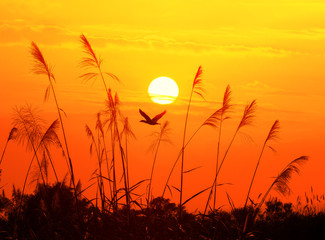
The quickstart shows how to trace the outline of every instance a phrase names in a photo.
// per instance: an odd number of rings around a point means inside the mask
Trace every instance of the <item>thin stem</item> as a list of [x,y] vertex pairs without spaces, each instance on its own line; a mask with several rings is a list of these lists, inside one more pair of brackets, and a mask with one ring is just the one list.
[[127,186],[129,190],[129,167],[128,151],[127,136],[125,136],[125,155],[126,165],[127,181]]
[[152,166],[150,178],[149,185],[148,193],[147,202],[147,207],[149,207],[149,205],[151,198],[151,186],[153,175],[155,164],[158,152],[159,147],[160,145],[162,134],[161,132],[159,138],[155,153],[154,158],[153,164]]
[[[105,155],[106,159],[107,169],[108,179],[110,179],[110,171],[108,161],[108,157],[106,145],[105,140],[105,136],[103,131],[101,131],[102,133],[103,142]],[[108,181],[110,193],[111,195],[111,200],[113,200],[113,196],[111,183],[112,182]]]
[[43,145],[46,151],[48,156],[53,170],[57,183],[59,182],[58,179],[56,171],[52,160],[50,152],[45,144],[43,142]]
[[[219,134],[217,149],[217,153],[216,168],[216,175],[217,177],[218,168],[219,160],[220,146],[221,136],[222,120],[222,114],[221,116],[220,120],[221,119],[220,123]],[[216,200],[216,192],[217,188],[216,187],[216,183],[214,186],[214,197],[213,210],[215,210]]]
[[212,186],[212,187],[209,194],[205,209],[204,213],[206,213],[211,197],[213,189],[217,184],[217,178],[220,172],[221,168],[228,153],[230,148],[231,147],[236,136],[239,130],[239,129],[238,127],[226,151],[219,167],[214,180]]
[[[34,151],[34,154],[29,165],[24,182],[22,191],[20,201],[18,215],[18,219],[20,216],[21,208],[22,204],[22,200],[24,193],[25,188],[29,173],[34,159],[36,156],[37,161],[39,162],[37,154],[37,152],[41,145],[41,142],[38,146],[36,150],[33,144],[30,139],[29,135],[28,134],[29,141],[30,141]],[[45,183],[41,168],[40,168],[41,174],[43,181],[43,183]],[[27,129],[24,123],[25,130],[27,131]],[[39,168],[40,166],[40,165],[38,162]]]
[[3,160],[4,155],[9,141],[9,139],[7,139],[4,149],[2,153],[1,159],[0,162],[0,166]]
[[[173,166],[166,181],[166,183],[164,187],[163,192],[161,197],[163,198],[165,193],[170,179],[174,169],[183,151],[183,147],[179,152],[179,153],[176,160],[175,161]],[[197,133],[203,126],[203,123],[192,135],[188,141],[186,143],[184,147],[184,150],[187,146],[191,141]]]
[[98,69],[100,73],[104,86],[107,94],[108,94],[108,89],[103,76],[100,66],[97,64]]
[[114,211],[118,210],[117,209],[118,200],[117,196],[117,192],[116,177],[115,160],[115,138],[114,133],[112,128],[111,130],[111,134],[112,152],[112,159],[113,177],[113,192],[114,200],[113,198],[114,207]]
[[60,110],[57,99],[54,88],[51,78],[50,74],[48,74],[48,77],[51,87],[58,113],[60,122],[63,135],[65,144],[66,151],[70,167],[71,178],[75,192],[76,195],[76,193],[75,183],[73,167],[72,162],[71,160],[66,136],[62,118]]
[[70,167],[71,180],[73,185],[74,191],[74,195],[76,202],[76,207],[79,218],[80,219],[79,205],[78,203],[77,190],[76,188],[74,174],[72,162],[70,155],[66,137],[65,130],[63,123],[61,114],[57,99],[55,92],[54,87],[52,82],[50,73],[48,73],[48,77],[51,87],[57,109],[57,110],[59,117],[62,131],[64,139],[66,151]]
[[261,158],[263,154],[267,141],[268,140],[266,140],[263,145],[258,161],[255,169],[254,172],[249,188],[246,198],[244,206],[244,208],[246,208],[249,197],[250,192],[255,178],[257,170],[259,166]]
[[182,204],[183,186],[183,172],[184,166],[185,148],[185,141],[187,126],[188,117],[189,113],[190,105],[193,93],[194,88],[194,84],[191,91],[191,93],[187,109],[186,117],[185,121],[183,137],[182,148],[182,152],[181,169],[181,178],[180,195],[179,213],[179,217],[181,218],[182,210]]
[[114,119],[115,123],[115,127],[117,135],[120,151],[122,164],[124,177],[125,192],[126,196],[126,202],[128,217],[128,222],[129,224],[130,204],[129,195],[129,191],[127,183],[126,171],[125,164],[125,159],[124,152],[122,146],[120,137],[116,121],[116,119]]

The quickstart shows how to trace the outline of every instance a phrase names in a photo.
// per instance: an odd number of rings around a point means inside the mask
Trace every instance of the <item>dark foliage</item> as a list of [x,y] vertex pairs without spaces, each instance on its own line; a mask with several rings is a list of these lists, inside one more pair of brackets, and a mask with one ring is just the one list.
[[188,213],[183,207],[181,221],[178,217],[179,206],[169,200],[160,197],[152,200],[147,208],[137,210],[132,208],[129,215],[127,207],[121,207],[115,212],[102,211],[94,206],[91,202],[79,195],[78,200],[79,214],[76,208],[76,201],[74,196],[73,189],[61,183],[53,185],[38,185],[34,193],[29,195],[24,195],[20,210],[19,205],[22,193],[14,188],[11,199],[6,197],[3,192],[0,196],[0,239],[88,239],[92,240],[121,239],[219,239],[228,240],[232,239],[325,239],[325,216],[323,212],[301,213],[293,210],[291,203],[283,203],[277,199],[266,202],[265,211],[256,213],[256,209],[250,206],[245,208],[237,208],[229,212],[218,210],[213,211],[206,215]]

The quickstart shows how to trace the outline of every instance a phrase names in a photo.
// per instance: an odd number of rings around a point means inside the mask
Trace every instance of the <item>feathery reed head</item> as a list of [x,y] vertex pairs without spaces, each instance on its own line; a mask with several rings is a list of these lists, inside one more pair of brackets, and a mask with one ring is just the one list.
[[133,138],[137,138],[136,137],[133,131],[132,130],[128,120],[128,117],[125,117],[124,119],[122,133],[121,131],[121,136],[129,137],[129,136]]
[[62,154],[64,155],[64,151],[60,140],[57,134],[57,130],[60,128],[60,124],[59,119],[56,119],[49,127],[44,134],[41,140],[41,142],[47,145],[48,144],[53,144],[62,150]]
[[166,121],[160,125],[160,130],[158,131],[153,132],[152,135],[155,138],[152,144],[150,145],[149,149],[150,151],[150,149],[154,151],[154,149],[158,146],[159,142],[166,142],[171,143],[171,140],[169,138],[170,130],[169,125],[169,121]]
[[91,45],[83,33],[80,37],[80,41],[84,50],[84,51],[87,55],[87,57],[84,57],[81,62],[81,65],[84,67],[92,67],[99,68],[102,62],[103,61],[99,58],[97,58],[97,57],[91,46]]
[[104,115],[106,115],[106,119],[104,121],[104,125],[108,123],[110,127],[112,125],[114,121],[116,121],[118,116],[121,116],[121,113],[119,108],[120,102],[120,101],[118,96],[116,92],[114,97],[113,97],[111,89],[108,89],[108,100],[106,100],[106,107],[104,111],[103,112]]
[[90,128],[86,123],[85,126],[85,130],[88,137],[93,138],[93,134]]
[[218,127],[218,123],[222,120],[225,120],[230,118],[227,116],[225,116],[229,111],[232,105],[230,103],[231,98],[230,97],[231,93],[230,86],[228,85],[224,94],[223,102],[223,106],[212,114],[202,125],[202,126],[205,125],[210,126],[216,128]]
[[93,144],[94,136],[90,128],[86,123],[85,125],[85,129],[87,136],[88,137],[92,139],[90,147],[90,154],[92,154],[92,150]]
[[119,78],[115,75],[111,73],[106,72],[102,72],[101,67],[101,65],[103,61],[101,58],[97,57],[89,42],[83,33],[80,37],[80,41],[84,50],[84,53],[86,53],[86,57],[83,57],[80,63],[81,67],[85,68],[89,68],[95,70],[95,72],[86,72],[79,77],[85,81],[87,81],[92,79],[96,79],[99,75],[101,77],[104,83],[106,92],[108,90],[104,79],[103,73],[107,75],[113,79],[119,82]]
[[218,126],[218,124],[221,119],[222,108],[220,108],[207,118],[203,124],[202,125],[202,126],[207,125],[205,126],[210,126],[214,128],[217,128]]
[[275,140],[278,138],[278,134],[280,129],[280,124],[278,120],[276,120],[272,126],[268,135],[266,141]]
[[[272,126],[267,137],[265,141],[265,145],[268,141],[274,141],[278,139],[279,138],[278,135],[280,131],[280,124],[278,120],[276,120]],[[277,152],[276,151],[272,146],[268,145],[266,146],[269,147],[273,152]]]
[[96,127],[95,128],[100,131],[103,136],[104,134],[103,125],[101,119],[101,114],[99,111],[96,116],[97,116],[96,125]]
[[253,100],[248,106],[247,104],[244,110],[243,116],[240,123],[238,127],[238,130],[243,127],[249,125],[251,125],[255,116],[256,106],[256,100]]
[[299,166],[303,165],[307,160],[308,162],[308,157],[306,156],[302,156],[298,158],[289,163],[285,168],[278,176],[275,180],[274,182],[275,188],[276,191],[283,195],[287,195],[290,194],[291,190],[289,186],[290,185],[288,185],[293,173],[295,173],[299,174],[300,172]]
[[32,56],[34,60],[34,64],[33,69],[32,69],[35,74],[44,74],[48,76],[52,79],[55,80],[54,75],[53,75],[49,66],[45,60],[45,59],[41,51],[35,42],[32,42],[30,51]]
[[15,110],[15,113],[13,117],[13,124],[16,129],[17,127],[16,137],[18,141],[18,142],[22,143],[27,142],[27,148],[31,149],[32,145],[32,144],[39,143],[42,136],[41,135],[44,129],[44,120],[40,118],[38,114],[37,109],[29,105],[27,105],[23,107],[15,107],[14,112]]
[[10,132],[7,140],[8,141],[16,139],[17,135],[17,131],[19,130],[15,127],[13,127]]
[[222,108],[223,114],[227,113],[231,107],[230,100],[231,102],[231,93],[230,86],[228,85],[225,91],[223,100],[223,104]]
[[192,91],[197,94],[205,100],[204,96],[203,95],[205,91],[203,87],[202,86],[202,68],[200,65],[195,76],[194,81],[193,79]]

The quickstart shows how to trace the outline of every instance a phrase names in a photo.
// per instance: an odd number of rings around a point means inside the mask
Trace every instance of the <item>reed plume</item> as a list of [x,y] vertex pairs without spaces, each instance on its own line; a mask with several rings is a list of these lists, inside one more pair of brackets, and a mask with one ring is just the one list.
[[[44,122],[34,111],[30,106],[20,108],[16,107],[14,116],[13,121],[14,126],[17,128],[17,140],[21,143],[27,142],[27,149],[31,148],[34,153],[29,165],[25,178],[23,186],[22,193],[19,206],[19,212],[18,216],[20,215],[20,211],[22,200],[30,170],[33,163],[34,158],[36,158],[39,170],[39,175],[37,178],[41,177],[44,184],[46,183],[44,176],[44,169],[47,168],[48,162],[47,164],[46,152],[49,157],[49,152],[47,146],[54,144],[62,149],[62,146],[57,136],[56,131],[59,125],[57,120],[54,121],[45,132],[46,133],[42,134],[44,127]],[[42,163],[40,163],[38,156],[38,152],[41,147],[43,151],[42,157],[43,155]],[[50,157],[49,158],[57,181],[58,183],[56,172],[52,161]]]
[[224,154],[213,182],[212,187],[210,191],[204,212],[206,213],[207,209],[208,208],[214,186],[217,185],[217,179],[224,162],[233,143],[238,133],[243,127],[251,125],[255,116],[256,106],[256,100],[253,100],[250,104],[246,105],[244,111],[243,115],[235,132]]
[[[117,196],[115,166],[115,140],[117,139],[119,144],[122,161],[123,168],[123,172],[125,179],[125,191],[128,192],[126,174],[124,154],[120,139],[120,136],[117,124],[116,118],[119,111],[118,107],[119,103],[118,95],[116,93],[114,100],[111,93],[111,89],[107,87],[106,80],[105,82],[104,74],[108,75],[108,76],[117,81],[120,79],[114,74],[102,71],[101,66],[103,60],[96,55],[90,43],[83,33],[80,37],[80,39],[84,52],[86,55],[81,61],[81,67],[91,70],[93,72],[87,72],[79,76],[86,81],[100,77],[103,83],[108,99],[107,103],[108,107],[108,112],[111,116],[109,117],[108,126],[111,130],[112,152],[113,176],[113,190],[115,198],[115,211],[117,208]],[[129,209],[129,202],[128,195],[126,192],[126,201]]]
[[[217,117],[219,125],[219,131],[217,149],[216,169],[215,177],[217,178],[217,174],[219,165],[219,155],[220,151],[221,135],[222,131],[221,133],[222,125],[223,121],[229,118],[227,115],[230,110],[231,106],[230,102],[231,100],[231,93],[230,86],[228,85],[224,94],[223,103],[223,104],[219,111],[217,111],[217,113],[219,116]],[[214,191],[214,195],[213,210],[215,210],[216,200],[216,190],[217,184],[215,184],[214,187],[214,189],[211,189]]]
[[247,204],[249,197],[250,192],[256,175],[264,150],[266,146],[270,147],[273,151],[274,150],[272,147],[267,145],[269,141],[270,141],[274,140],[278,138],[279,128],[280,130],[280,125],[278,120],[276,120],[272,126],[269,132],[267,137],[264,142],[257,164],[254,171],[253,175],[245,201],[244,208],[248,205]]
[[[112,147],[113,160],[112,158],[113,170],[113,183],[115,186],[115,190],[116,191],[116,187],[115,164],[115,157],[114,152],[115,146],[115,142],[117,142],[119,149],[121,159],[123,176],[124,182],[124,187],[128,216],[129,218],[130,202],[130,194],[128,182],[129,177],[127,175],[126,161],[126,157],[125,152],[122,146],[121,137],[118,124],[119,117],[121,117],[121,113],[119,109],[120,101],[117,93],[113,96],[111,89],[108,89],[108,99],[106,102],[106,108],[103,113],[108,117],[104,122],[105,125],[108,125],[108,129],[112,130],[111,131]],[[117,205],[117,191],[115,192],[116,202]]]
[[290,162],[280,173],[275,179],[267,190],[260,202],[257,206],[257,210],[258,208],[259,210],[265,201],[270,191],[274,188],[280,194],[285,196],[290,194],[291,190],[289,186],[289,182],[291,179],[293,174],[295,173],[300,174],[300,170],[299,167],[306,163],[309,159],[307,156],[302,156]]
[[[225,92],[224,102],[224,106],[217,110],[213,113],[198,127],[187,141],[184,147],[180,150],[176,159],[170,171],[163,190],[162,196],[163,198],[167,188],[169,188],[168,184],[171,176],[179,159],[181,156],[183,151],[200,130],[201,128],[205,126],[209,126],[213,128],[218,128],[221,118],[220,117],[222,112],[227,113],[231,105],[229,103],[230,99],[230,87],[228,86]],[[222,119],[225,120],[229,117],[226,117]],[[226,101],[226,99],[229,99],[229,101]]]
[[[56,146],[63,151],[61,143],[58,137],[56,132],[59,127],[58,120],[55,120],[47,129],[43,135],[42,132],[44,128],[38,119],[40,119],[34,114],[32,109],[28,106],[27,108],[16,108],[16,116],[13,122],[18,129],[17,134],[17,139],[23,143],[27,138],[27,146],[34,146],[32,148],[34,153],[28,168],[25,179],[23,187],[23,193],[24,191],[27,180],[34,158],[38,159],[37,160],[40,171],[40,175],[42,178],[42,164],[39,163],[37,152],[41,149],[43,153],[43,160],[46,152],[49,161],[50,161],[56,180],[58,183],[58,179],[55,168],[48,149],[48,146],[52,145]],[[30,133],[33,133],[35,137],[30,136]],[[34,118],[33,123],[29,120]],[[29,129],[35,129],[33,130],[27,130]],[[47,158],[44,159],[47,160]]]
[[50,67],[46,61],[41,51],[37,45],[35,44],[37,43],[32,42],[31,45],[31,53],[33,57],[34,61],[34,63],[33,72],[36,74],[47,75],[49,82],[49,86],[46,91],[45,95],[45,99],[47,99],[51,88],[52,92],[55,102],[60,122],[64,140],[66,153],[67,154],[68,162],[68,167],[71,177],[71,179],[74,189],[76,201],[77,201],[77,196],[76,189],[75,180],[72,161],[70,155],[66,136],[62,118],[61,114],[62,108],[60,108],[57,99],[53,83],[53,80],[55,83],[55,78]]
[[122,146],[121,137],[119,131],[117,119],[118,114],[118,112],[120,116],[119,108],[116,107],[120,104],[119,98],[117,93],[115,93],[114,99],[114,101],[111,93],[109,90],[109,94],[108,96],[110,104],[114,108],[111,110],[113,113],[113,126],[118,145],[119,147],[122,165],[123,174],[124,178],[124,185],[125,189],[126,205],[128,214],[128,218],[129,220],[130,208],[130,197],[128,185],[127,180],[129,177],[127,176],[126,167],[126,160],[125,153]]
[[105,118],[102,125],[107,126],[108,130],[110,130],[111,138],[112,160],[111,159],[112,167],[111,165],[112,170],[113,180],[112,185],[113,183],[113,200],[112,198],[113,206],[113,210],[116,211],[117,209],[118,202],[117,193],[117,183],[116,174],[115,149],[115,145],[117,137],[118,132],[116,126],[115,128],[115,124],[117,124],[117,118],[121,116],[121,114],[119,109],[119,105],[120,103],[117,94],[115,98],[112,95],[111,89],[109,89],[107,94],[108,100],[106,100],[105,111],[104,109],[103,114]]
[[187,125],[189,112],[193,94],[194,93],[198,94],[200,96],[204,99],[203,95],[204,91],[203,87],[202,86],[202,68],[200,65],[193,81],[192,87],[188,104],[185,121],[183,136],[182,147],[182,151],[181,168],[180,179],[181,177],[180,186],[180,197],[179,212],[179,216],[181,219],[182,209],[182,205],[183,187],[183,176],[184,170],[185,148],[185,144]]
[[41,136],[41,132],[43,132],[44,126],[44,121],[38,115],[34,113],[34,109],[30,106],[27,105],[26,107],[20,107],[22,108],[15,107],[15,114],[13,118],[13,124],[17,129],[17,138],[18,142],[24,144],[26,141],[26,149],[30,149],[34,152],[41,175],[44,185],[45,181],[42,171],[40,161],[37,154],[37,150],[38,150],[37,146],[40,142]]
[[119,78],[115,75],[111,73],[105,72],[102,71],[101,66],[103,59],[97,57],[91,45],[88,40],[83,33],[80,37],[80,41],[82,45],[84,52],[87,55],[81,61],[81,67],[88,69],[95,70],[98,72],[87,72],[81,75],[80,78],[84,79],[86,81],[93,79],[95,79],[99,76],[101,78],[105,88],[106,93],[108,94],[108,92],[109,88],[108,88],[104,78],[103,73],[107,75],[113,79],[119,82]]

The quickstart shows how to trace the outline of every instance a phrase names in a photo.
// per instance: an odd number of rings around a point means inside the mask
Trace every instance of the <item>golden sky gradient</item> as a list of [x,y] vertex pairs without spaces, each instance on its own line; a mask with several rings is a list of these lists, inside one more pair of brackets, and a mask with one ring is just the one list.
[[[32,58],[29,52],[31,41],[37,42],[57,78],[56,89],[59,101],[68,116],[65,120],[77,178],[81,178],[84,186],[90,185],[88,181],[96,163],[89,155],[89,142],[84,130],[85,123],[94,128],[96,113],[103,109],[106,96],[101,82],[83,82],[79,77],[84,71],[79,64],[83,54],[79,38],[80,34],[85,34],[97,54],[103,59],[103,69],[116,75],[121,79],[121,83],[109,82],[110,87],[119,94],[124,115],[128,117],[138,139],[130,141],[130,175],[133,182],[149,177],[153,154],[147,150],[152,140],[150,134],[159,128],[144,125],[138,112],[139,107],[152,116],[167,109],[164,119],[170,121],[172,145],[165,144],[161,147],[153,182],[154,186],[153,195],[159,195],[164,182],[181,146],[182,134],[187,104],[192,82],[198,67],[202,66],[206,102],[198,97],[194,98],[190,113],[188,135],[192,133],[201,123],[219,107],[227,84],[231,86],[234,109],[224,130],[222,152],[228,143],[243,111],[244,105],[257,98],[258,107],[254,126],[242,130],[254,140],[249,142],[243,134],[237,139],[222,172],[220,181],[234,184],[219,189],[221,202],[227,205],[225,192],[231,193],[237,206],[245,200],[241,189],[247,189],[264,139],[276,118],[281,122],[280,140],[273,144],[278,152],[266,151],[251,195],[256,198],[288,162],[302,155],[310,155],[310,162],[303,168],[301,176],[294,176],[292,183],[294,196],[302,195],[313,186],[315,192],[322,193],[325,188],[324,174],[325,100],[325,2],[312,0],[279,0],[275,1],[241,0],[216,0],[196,1],[192,0],[138,1],[25,1],[1,0],[0,7],[0,150],[2,150],[11,127],[11,118],[14,106],[20,106],[28,103],[41,109],[41,115],[50,123],[56,118],[53,98],[43,104],[44,93],[48,83],[44,76],[37,76],[32,73]],[[206,127],[194,139],[186,153],[185,169],[202,166],[199,170],[185,177],[185,195],[189,196],[207,187],[212,181],[216,154],[217,132]],[[31,154],[26,154],[23,147],[11,142],[2,165],[3,170],[1,184],[21,186]],[[178,99],[172,104],[167,106],[157,105],[150,100],[147,91],[150,81],[162,75],[176,80],[180,90]],[[65,174],[66,168],[64,161],[58,157],[57,163],[61,168],[60,177]],[[200,207],[200,201],[206,199],[203,195],[188,208]],[[179,184],[178,174],[172,179],[175,186]]]

